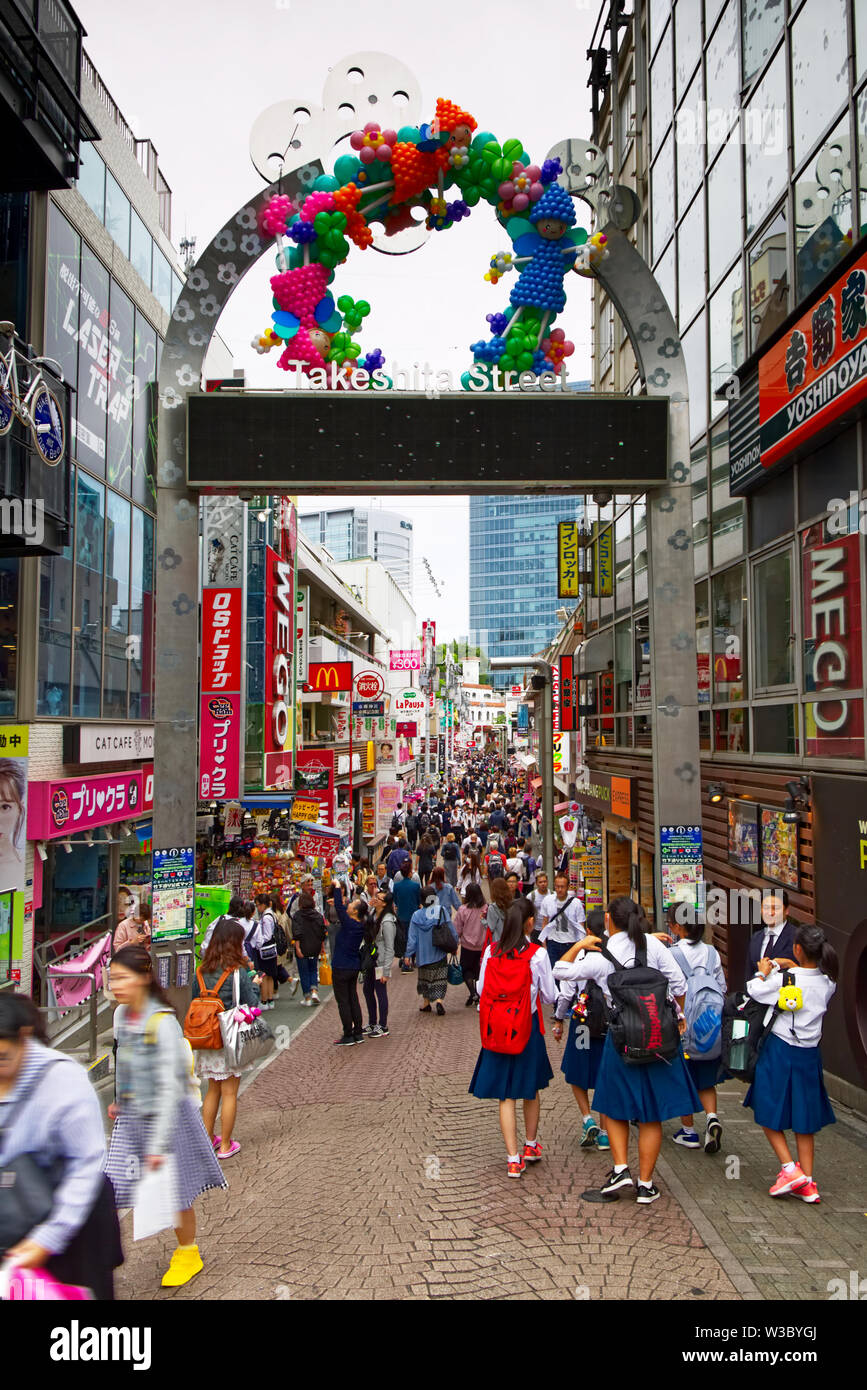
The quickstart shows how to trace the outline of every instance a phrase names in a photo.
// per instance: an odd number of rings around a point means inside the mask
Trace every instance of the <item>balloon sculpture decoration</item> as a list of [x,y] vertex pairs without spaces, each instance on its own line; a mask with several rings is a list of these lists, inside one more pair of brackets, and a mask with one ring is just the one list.
[[[352,243],[363,250],[373,243],[372,224],[383,224],[387,237],[416,224],[413,212],[420,209],[429,230],[442,233],[467,217],[482,199],[493,207],[511,242],[511,250],[493,254],[485,278],[492,286],[512,271],[518,272],[506,309],[487,315],[491,337],[472,343],[475,383],[492,390],[494,370],[540,374],[558,370],[575,347],[553,323],[566,305],[564,278],[570,269],[587,277],[607,253],[604,234],[577,229],[573,199],[556,180],[563,171],[558,158],[534,165],[517,138],[500,145],[491,133],[477,133],[477,121],[453,102],[439,98],[433,123],[392,131],[372,122],[350,136],[351,153],[338,157],[333,175],[320,175],[300,204],[283,194],[272,195],[261,216],[261,233],[277,238],[277,274],[271,278],[273,302],[272,326],[252,342],[260,354],[282,346],[278,365],[285,370],[299,369],[310,377],[317,369],[326,385],[329,366],[350,384],[369,386],[386,363],[380,348],[362,355],[356,338],[370,312],[370,303],[344,295],[335,300],[329,288]],[[456,190],[459,195],[449,202],[445,191]],[[470,385],[468,371],[462,378],[465,389]]]

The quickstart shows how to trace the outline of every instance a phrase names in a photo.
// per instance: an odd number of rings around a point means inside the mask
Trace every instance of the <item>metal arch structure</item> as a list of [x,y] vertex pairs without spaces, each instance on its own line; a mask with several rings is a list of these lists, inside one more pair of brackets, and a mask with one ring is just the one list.
[[[328,75],[323,108],[289,100],[263,114],[254,127],[250,145],[255,167],[272,180],[226,222],[196,263],[175,306],[161,356],[158,385],[157,479],[157,558],[155,608],[155,765],[154,846],[161,848],[195,843],[198,685],[199,497],[186,486],[186,397],[200,386],[205,356],[221,313],[239,283],[265,250],[259,234],[259,215],[274,192],[302,195],[325,170],[323,160],[358,125],[362,116],[415,122],[421,115],[420,89],[409,70],[380,54],[356,54],[342,60]],[[653,707],[653,772],[657,843],[659,824],[701,824],[688,391],[682,348],[673,316],[650,269],[622,231],[634,222],[637,200],[630,190],[612,185],[603,153],[586,141],[567,138],[548,153],[560,156],[566,190],[589,205],[608,238],[609,257],[595,271],[625,325],[647,393],[669,398],[668,482],[649,498],[648,567]],[[422,226],[409,229],[405,238],[375,239],[376,250],[401,254],[417,249],[428,235]],[[661,910],[659,857],[657,853],[657,899]]]

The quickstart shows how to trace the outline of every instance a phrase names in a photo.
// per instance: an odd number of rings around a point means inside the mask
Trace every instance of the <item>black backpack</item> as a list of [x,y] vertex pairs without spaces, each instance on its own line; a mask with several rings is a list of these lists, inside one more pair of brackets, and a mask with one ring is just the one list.
[[616,1052],[628,1064],[647,1065],[660,1060],[671,1061],[680,1051],[680,1038],[676,1014],[668,998],[669,981],[662,972],[648,965],[646,948],[636,949],[634,965],[624,967],[605,946],[600,952],[615,967],[606,982],[613,1004],[609,1022],[609,1032]]
[[429,816],[426,813],[421,815],[418,822],[419,829],[423,832],[427,831],[431,823]]
[[584,991],[587,997],[586,1010],[584,1020],[590,1038],[600,1039],[605,1037],[609,1029],[611,1013],[602,989],[595,980],[588,980]]
[[289,949],[289,942],[284,929],[275,918],[275,930],[273,939],[277,949],[277,956],[285,955]]
[[359,969],[362,974],[366,973],[374,969],[378,963],[378,950],[376,939],[370,940],[364,937],[359,947]]
[[413,814],[409,814],[406,818],[405,826],[408,833],[412,834],[416,833],[418,826],[418,818]]

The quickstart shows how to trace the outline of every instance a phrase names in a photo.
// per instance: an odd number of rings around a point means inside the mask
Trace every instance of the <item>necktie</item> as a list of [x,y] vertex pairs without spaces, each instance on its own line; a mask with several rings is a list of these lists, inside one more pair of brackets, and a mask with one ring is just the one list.
[[773,932],[769,934],[765,952],[766,958],[772,958],[772,951],[777,938],[777,934]]

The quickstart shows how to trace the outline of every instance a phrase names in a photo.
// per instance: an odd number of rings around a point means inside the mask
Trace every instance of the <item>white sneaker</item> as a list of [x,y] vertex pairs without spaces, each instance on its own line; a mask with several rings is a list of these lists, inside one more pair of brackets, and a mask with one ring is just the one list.
[[320,1003],[318,992],[315,990],[313,990],[310,997],[310,1001],[312,1004],[316,1004]]

